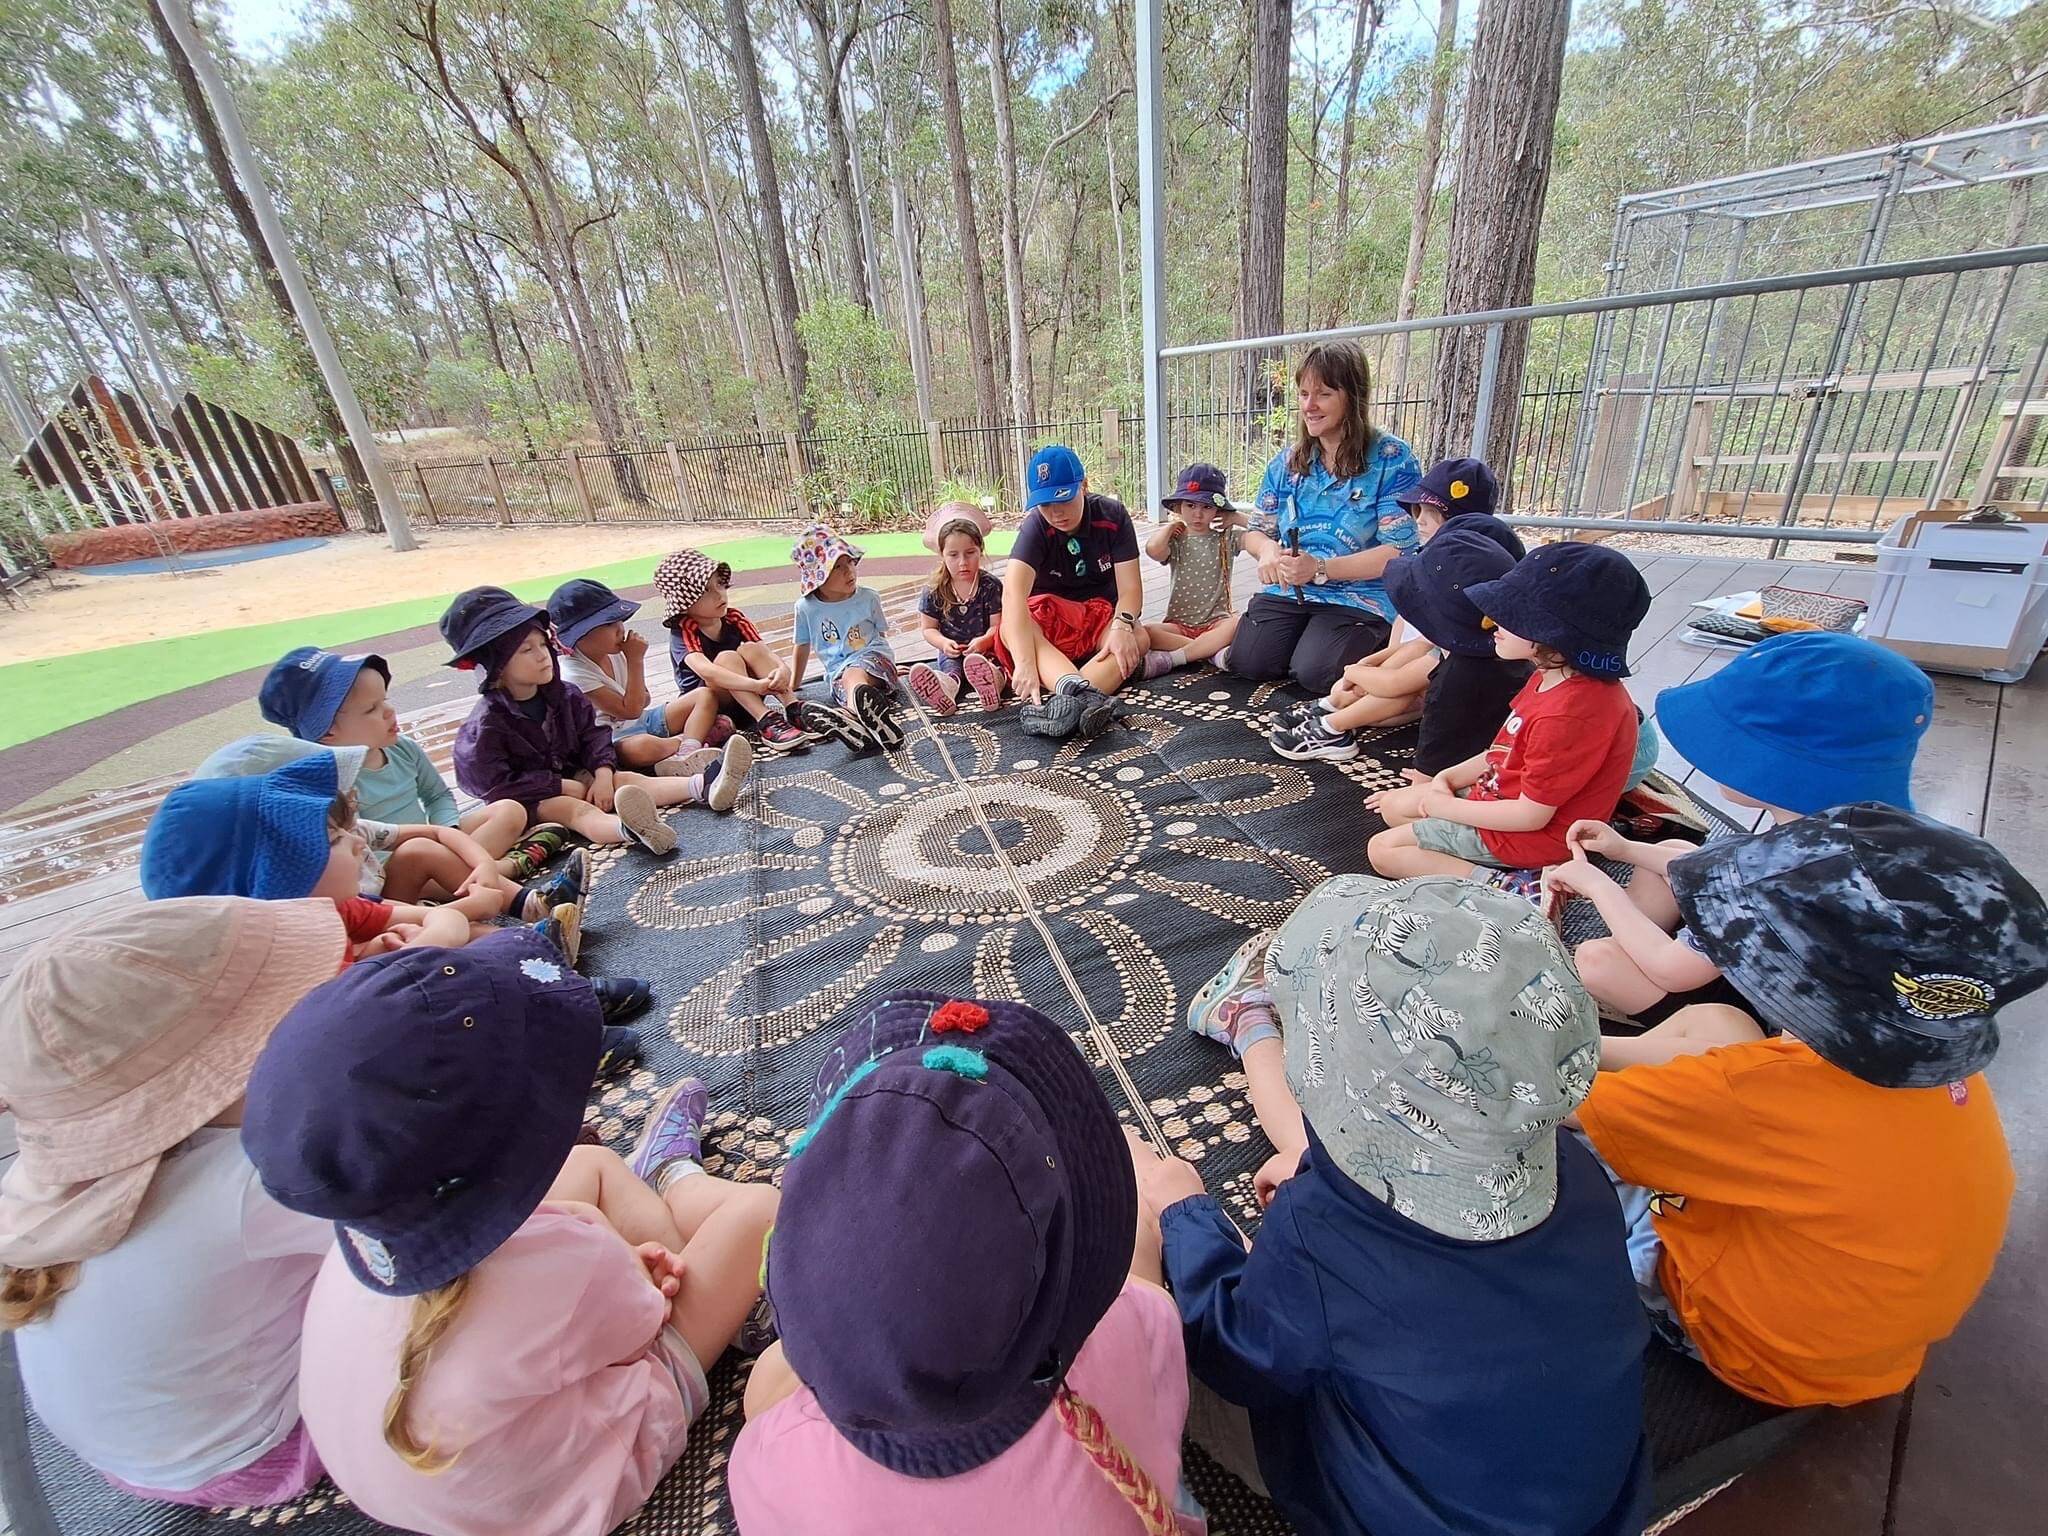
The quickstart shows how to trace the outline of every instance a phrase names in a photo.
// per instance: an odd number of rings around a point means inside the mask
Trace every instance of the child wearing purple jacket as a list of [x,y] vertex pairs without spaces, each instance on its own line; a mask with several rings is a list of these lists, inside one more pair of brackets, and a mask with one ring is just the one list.
[[477,587],[459,595],[440,619],[440,630],[456,656],[451,666],[482,671],[481,698],[457,735],[453,756],[459,786],[484,801],[514,800],[526,810],[528,825],[558,822],[595,844],[616,845],[629,840],[659,856],[673,851],[676,839],[660,812],[668,807],[700,802],[721,813],[735,805],[753,756],[746,738],[734,735],[721,753],[706,750],[665,760],[652,775],[618,770],[610,729],[599,723],[585,695],[560,680],[546,613],[498,587]]

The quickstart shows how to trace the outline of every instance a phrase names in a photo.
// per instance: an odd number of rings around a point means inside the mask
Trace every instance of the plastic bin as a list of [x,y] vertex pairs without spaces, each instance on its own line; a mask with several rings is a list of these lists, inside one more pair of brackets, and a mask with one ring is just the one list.
[[2048,639],[2048,522],[1992,523],[1933,519],[1923,514],[1899,520],[1877,546],[1877,573],[1864,634],[1927,669],[2007,683],[2022,681]]

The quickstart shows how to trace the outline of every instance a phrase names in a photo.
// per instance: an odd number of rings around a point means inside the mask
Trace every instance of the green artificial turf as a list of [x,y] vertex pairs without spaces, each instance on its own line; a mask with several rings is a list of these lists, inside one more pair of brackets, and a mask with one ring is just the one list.
[[[298,645],[338,647],[437,621],[452,594],[409,600],[300,619],[194,634],[0,666],[0,749],[15,746],[104,714],[269,663]],[[527,601],[539,603],[560,583],[580,576],[624,590],[651,583],[659,555],[647,555],[611,564],[513,583],[510,590]],[[788,566],[790,537],[776,534],[729,540],[703,546],[742,573]],[[882,559],[925,552],[920,534],[909,532],[860,536],[858,542],[865,554]],[[990,537],[991,553],[1006,553],[1012,535],[1005,530]]]

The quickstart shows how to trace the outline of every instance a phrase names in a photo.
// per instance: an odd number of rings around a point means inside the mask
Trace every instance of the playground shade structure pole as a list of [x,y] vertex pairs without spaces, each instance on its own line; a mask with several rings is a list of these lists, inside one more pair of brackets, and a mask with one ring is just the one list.
[[367,473],[394,551],[417,549],[396,488],[382,460],[369,423],[294,254],[232,96],[192,18],[188,0],[163,0],[163,12],[218,120],[234,168],[243,185],[287,293],[305,331],[311,351]]

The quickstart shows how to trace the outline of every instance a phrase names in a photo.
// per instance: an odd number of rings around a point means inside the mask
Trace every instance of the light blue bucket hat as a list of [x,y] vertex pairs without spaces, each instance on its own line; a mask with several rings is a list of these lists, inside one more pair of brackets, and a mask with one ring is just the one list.
[[1539,1225],[1556,1203],[1558,1124],[1589,1093],[1599,1056],[1598,1014],[1548,921],[1523,898],[1446,876],[1393,881],[1347,874],[1321,884],[1274,936],[1265,973],[1283,1027],[1289,1088],[1339,1168],[1402,1215],[1435,1232],[1467,1241],[1498,1241]]

